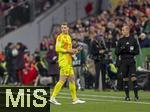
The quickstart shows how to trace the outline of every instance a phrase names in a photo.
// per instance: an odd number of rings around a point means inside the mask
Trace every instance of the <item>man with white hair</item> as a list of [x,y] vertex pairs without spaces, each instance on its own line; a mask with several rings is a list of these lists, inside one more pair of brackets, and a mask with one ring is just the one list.
[[141,48],[150,47],[150,40],[145,33],[141,33],[139,37],[139,40]]

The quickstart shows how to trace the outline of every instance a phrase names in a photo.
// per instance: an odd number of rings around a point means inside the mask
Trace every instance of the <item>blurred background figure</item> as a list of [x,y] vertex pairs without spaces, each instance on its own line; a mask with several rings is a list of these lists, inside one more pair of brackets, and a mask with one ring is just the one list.
[[38,77],[36,78],[34,86],[38,86],[37,85],[39,81],[40,85],[49,86],[50,83],[51,85],[52,79],[48,74],[48,71],[43,59],[38,55],[36,55],[35,58],[35,67],[38,73]]
[[49,47],[46,53],[46,60],[48,64],[48,76],[51,76],[52,78],[52,87],[54,87],[54,86],[59,79],[59,69],[58,62],[58,58],[57,54],[55,50],[55,44],[53,40],[50,40]]
[[29,52],[26,52],[24,55],[24,64],[22,81],[23,85],[28,85],[32,84],[32,86],[35,82],[37,75],[38,75],[35,67],[35,61],[31,59],[31,57]]
[[18,85],[19,81],[18,79],[17,68],[17,59],[18,51],[15,45],[16,44],[11,43],[7,43],[9,44],[5,47],[6,61],[7,65],[6,66],[8,71],[9,77],[8,81],[15,84],[16,85]]
[[150,47],[150,40],[145,33],[141,33],[139,37],[140,47],[142,48],[146,48]]
[[[101,89],[104,90],[106,89],[106,81],[105,83],[106,79],[106,69],[105,54],[105,47],[102,41],[98,40],[98,38],[95,38],[97,37],[93,35],[91,45],[91,58],[94,60],[96,73],[95,78],[95,89],[96,91],[100,89],[100,87],[99,88],[100,84],[98,83],[102,82],[102,87]],[[100,74],[102,78],[100,81]]]
[[18,81],[21,85],[22,84],[23,74],[23,69],[25,64],[24,59],[25,52],[27,49],[27,47],[20,42],[19,41],[16,45],[17,51],[18,51],[18,55],[16,57],[17,73],[18,74],[17,78],[18,76]]
[[74,39],[73,42],[73,48],[76,49],[80,49],[79,53],[73,55],[73,65],[76,78],[76,81],[78,89],[83,91],[85,88],[85,75],[84,77],[85,74],[83,72],[83,66],[85,66],[85,54],[83,48],[79,43],[78,39]]
[[108,66],[107,71],[108,75],[110,79],[110,85],[113,90],[116,91],[118,90],[117,86],[118,84],[118,80],[117,82],[118,78],[118,70],[112,59],[112,56],[109,57],[107,68]]
[[8,78],[8,74],[7,70],[6,65],[5,55],[4,52],[0,52],[0,84],[4,84],[4,86],[7,82]]

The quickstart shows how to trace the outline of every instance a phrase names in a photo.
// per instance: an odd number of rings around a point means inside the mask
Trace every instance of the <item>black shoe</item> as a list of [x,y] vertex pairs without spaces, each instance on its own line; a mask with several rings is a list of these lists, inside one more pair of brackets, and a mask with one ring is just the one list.
[[129,97],[125,97],[125,101],[130,101],[130,98]]
[[139,100],[139,97],[135,97],[134,100],[137,101]]

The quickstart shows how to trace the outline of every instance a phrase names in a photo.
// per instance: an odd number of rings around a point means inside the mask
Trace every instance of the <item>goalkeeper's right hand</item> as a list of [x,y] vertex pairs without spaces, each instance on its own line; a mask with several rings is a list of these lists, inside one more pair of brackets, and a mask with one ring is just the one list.
[[78,53],[78,49],[71,49],[66,51],[71,54],[75,54]]

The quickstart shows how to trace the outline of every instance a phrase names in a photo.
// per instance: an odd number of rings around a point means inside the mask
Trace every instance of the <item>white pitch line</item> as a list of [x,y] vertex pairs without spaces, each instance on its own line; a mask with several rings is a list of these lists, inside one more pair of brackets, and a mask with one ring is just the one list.
[[[97,97],[102,98],[108,98],[119,99],[123,99],[124,97],[111,96],[108,96],[104,95],[106,96],[102,95],[94,95],[82,94],[78,94],[79,96],[83,96],[94,97],[99,98]],[[64,95],[69,95],[69,94],[64,92],[60,92],[59,94]]]
[[[103,102],[109,102],[122,103],[135,104],[139,104],[150,105],[150,103],[146,102],[141,102],[129,101],[125,101],[113,100],[101,99],[97,99],[85,98],[81,98],[88,101],[92,101]],[[69,97],[61,97],[63,96],[57,98],[68,99],[72,99]]]
[[[87,98],[81,98],[83,99],[91,101],[105,101],[110,102],[114,102],[118,103],[116,102],[125,103],[138,104],[145,104],[150,105],[150,103],[148,102],[143,102],[137,101],[139,102],[135,101],[125,101],[113,100],[105,99],[101,99]],[[95,95],[79,94],[77,95],[82,96],[92,97],[99,98],[111,98],[122,99],[125,97],[121,97],[109,96]],[[70,95],[67,93],[62,92],[58,94],[65,95]],[[70,99],[70,97],[62,97],[62,96],[59,98],[63,98]]]

